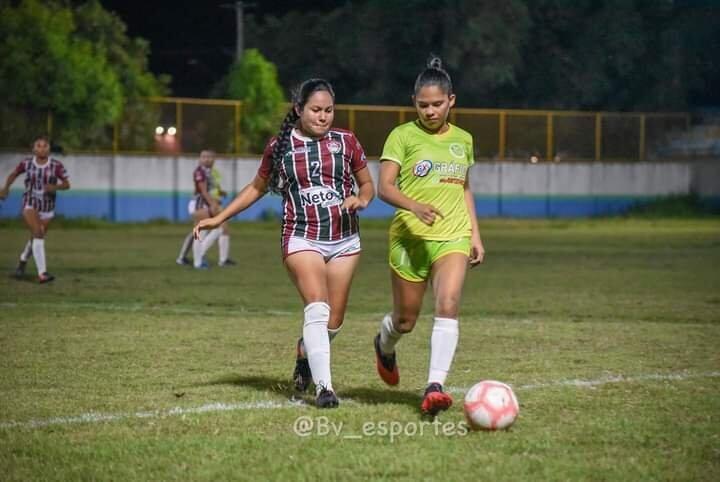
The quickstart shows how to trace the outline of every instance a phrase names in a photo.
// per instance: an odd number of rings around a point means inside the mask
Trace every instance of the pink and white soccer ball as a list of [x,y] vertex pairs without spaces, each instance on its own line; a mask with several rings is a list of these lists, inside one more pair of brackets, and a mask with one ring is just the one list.
[[509,386],[498,381],[486,380],[475,384],[467,393],[464,400],[464,411],[467,422],[474,430],[489,430],[506,429],[514,423],[519,413],[519,406],[516,396]]

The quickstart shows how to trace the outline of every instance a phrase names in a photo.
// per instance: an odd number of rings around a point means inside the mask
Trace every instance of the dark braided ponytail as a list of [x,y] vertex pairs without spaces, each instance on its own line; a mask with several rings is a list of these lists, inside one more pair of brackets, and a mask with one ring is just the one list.
[[437,56],[431,53],[426,63],[426,68],[417,76],[414,88],[414,94],[417,95],[419,93],[420,89],[428,85],[436,85],[445,93],[449,95],[453,94],[452,82],[450,76],[442,67],[442,60]]
[[283,157],[290,147],[290,135],[293,128],[299,118],[293,106],[283,120],[277,139],[272,152],[272,169],[270,177],[269,186],[270,191],[274,193],[278,193],[282,192],[284,186],[281,184],[280,175],[279,175]]
[[277,139],[272,152],[272,171],[270,176],[269,189],[271,192],[280,193],[284,190],[280,177],[280,172],[283,160],[286,154],[291,149],[291,133],[300,117],[299,112],[301,113],[309,97],[314,93],[320,91],[327,91],[334,100],[335,96],[334,91],[330,83],[323,79],[316,78],[306,80],[296,89],[292,92],[292,107],[283,120],[281,127],[277,135]]

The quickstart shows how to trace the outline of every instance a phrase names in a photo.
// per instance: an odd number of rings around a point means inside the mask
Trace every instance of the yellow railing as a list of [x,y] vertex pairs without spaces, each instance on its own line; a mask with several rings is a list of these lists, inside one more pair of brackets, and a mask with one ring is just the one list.
[[[688,130],[690,121],[688,113],[640,113],[455,108],[451,112],[450,121],[470,132],[474,137],[476,158],[483,160],[642,160],[658,158],[671,141]],[[100,128],[87,139],[75,143],[83,146],[84,151],[107,151],[117,153],[149,153],[162,154],[195,153],[204,148],[211,148],[224,155],[254,154],[244,145],[241,126],[242,102],[226,100],[160,97],[147,99],[145,104],[124,115],[114,126]],[[380,156],[387,133],[396,125],[416,118],[414,107],[337,104],[334,125],[356,132],[370,159]],[[22,120],[21,126],[8,128],[7,121],[0,119],[0,133],[13,131],[14,135],[3,135],[0,139],[1,148],[23,148],[36,132],[45,131],[63,141],[62,127],[53,122],[53,115],[35,115]],[[170,127],[174,128],[175,135],[167,134]]]

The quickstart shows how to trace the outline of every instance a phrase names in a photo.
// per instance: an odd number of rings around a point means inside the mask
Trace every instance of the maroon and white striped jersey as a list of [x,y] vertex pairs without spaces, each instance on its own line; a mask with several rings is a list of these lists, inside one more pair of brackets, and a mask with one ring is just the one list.
[[31,207],[40,212],[50,212],[55,210],[56,191],[48,192],[45,186],[58,184],[58,181],[63,181],[68,180],[68,175],[66,170],[62,163],[58,160],[51,158],[43,165],[38,165],[34,156],[22,160],[16,167],[14,172],[18,175],[25,173],[25,191],[23,195],[23,207]]
[[[283,217],[282,240],[283,246],[289,237],[294,236],[320,241],[333,241],[343,239],[359,231],[358,215],[340,207],[347,197],[357,194],[354,173],[366,167],[367,163],[363,148],[353,133],[345,129],[333,128],[322,138],[317,140],[302,136],[295,129],[291,135],[291,148],[283,157],[279,170],[279,175],[283,191]],[[266,179],[270,177],[272,170],[272,150],[276,141],[274,137],[266,146],[258,175]]]
[[212,169],[199,164],[198,166],[193,172],[193,179],[195,187],[195,192],[194,190],[196,204],[195,209],[201,209],[209,206],[201,192],[200,184],[204,182],[206,183],[206,189],[209,194],[215,189],[212,173]]

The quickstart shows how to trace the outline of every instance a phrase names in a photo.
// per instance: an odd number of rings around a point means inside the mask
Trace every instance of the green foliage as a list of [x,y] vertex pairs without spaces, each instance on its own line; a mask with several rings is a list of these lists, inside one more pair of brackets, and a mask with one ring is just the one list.
[[228,74],[215,89],[215,95],[242,101],[241,132],[241,149],[247,152],[262,152],[266,142],[277,130],[279,123],[282,118],[282,108],[285,100],[278,79],[277,68],[262,55],[257,49],[249,49],[244,52],[241,60],[232,65]]
[[[486,94],[501,86],[514,84],[521,51],[529,26],[527,9],[520,0],[484,2],[480,7],[472,0],[444,1],[417,0],[405,2],[388,2],[381,0],[372,0],[361,4],[348,2],[329,12],[304,12],[292,11],[280,18],[270,17],[263,23],[249,23],[250,39],[264,39],[258,47],[278,65],[285,85],[294,85],[309,77],[325,77],[335,85],[339,101],[346,103],[371,103],[408,104],[413,81],[425,63],[430,52],[442,55],[465,105],[478,105],[486,102]],[[303,32],[302,42],[287,32]]]
[[[431,51],[441,56],[454,80],[460,106],[628,110],[685,110],[693,95],[710,90],[720,79],[720,68],[714,57],[720,42],[720,8],[712,3],[641,0],[428,0],[392,1],[370,0],[344,3],[332,10],[291,11],[279,17],[250,18],[248,39],[278,65],[284,85],[289,86],[311,76],[323,76],[334,82],[340,103],[408,104],[412,83]],[[302,32],[302,40],[290,32]]]
[[[54,2],[41,2],[37,0],[23,0],[17,7],[7,6],[0,7],[0,30],[3,34],[0,44],[0,98],[5,99],[2,103],[3,119],[0,129],[5,145],[25,145],[35,133],[23,129],[23,117],[53,115],[53,138],[69,148],[85,148],[104,144],[109,147],[110,139],[107,126],[119,120],[126,104],[131,107],[142,96],[157,95],[165,92],[164,84],[147,71],[147,46],[143,41],[126,38],[124,24],[116,17],[102,8],[97,0],[92,0],[73,9]],[[34,125],[45,127],[43,122]]]

